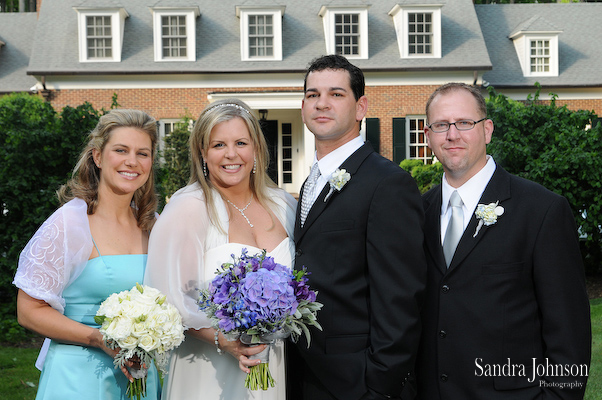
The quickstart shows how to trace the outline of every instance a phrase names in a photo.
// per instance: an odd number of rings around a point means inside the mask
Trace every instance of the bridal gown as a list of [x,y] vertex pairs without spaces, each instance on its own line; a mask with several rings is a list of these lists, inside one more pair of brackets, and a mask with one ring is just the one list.
[[[164,381],[163,399],[174,400],[242,400],[247,399],[280,400],[285,398],[284,344],[280,341],[270,347],[269,368],[276,383],[274,388],[253,391],[246,389],[244,385],[246,374],[239,369],[238,362],[234,357],[226,353],[219,355],[213,343],[208,343],[188,336],[179,348],[175,350],[171,359],[170,370]],[[207,250],[204,257],[204,289],[215,276],[215,272],[222,263],[232,261],[231,255],[240,256],[245,247],[248,251],[249,256],[259,253],[263,250],[251,246],[234,243],[227,243],[217,247]],[[294,243],[288,236],[273,250],[266,255],[273,257],[276,262],[292,268],[294,253]]]

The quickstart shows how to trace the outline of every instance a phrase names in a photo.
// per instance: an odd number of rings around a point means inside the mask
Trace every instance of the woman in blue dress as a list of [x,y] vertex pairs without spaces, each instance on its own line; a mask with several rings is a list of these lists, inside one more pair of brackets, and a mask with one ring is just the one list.
[[[101,117],[77,163],[72,179],[58,191],[58,196],[62,206],[44,222],[21,253],[14,283],[18,288],[17,311],[19,323],[26,328],[48,338],[36,365],[42,369],[36,400],[83,398],[103,400],[126,399],[127,381],[133,377],[127,368],[116,369],[112,363],[117,351],[107,348],[94,318],[100,303],[113,293],[131,289],[138,282],[142,283],[146,263],[149,232],[155,221],[157,203],[154,185],[153,166],[157,142],[156,121],[144,112],[133,110],[113,110]],[[152,365],[147,372],[147,399],[157,399],[160,393],[158,373]],[[127,367],[140,367],[130,360]]]

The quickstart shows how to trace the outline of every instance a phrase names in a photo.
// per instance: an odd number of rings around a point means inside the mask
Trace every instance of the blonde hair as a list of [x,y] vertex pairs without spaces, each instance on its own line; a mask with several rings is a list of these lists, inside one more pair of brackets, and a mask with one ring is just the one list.
[[[83,150],[73,171],[72,178],[56,192],[61,205],[77,197],[87,202],[89,215],[93,214],[98,204],[98,188],[100,180],[100,170],[96,165],[93,158],[93,150],[102,152],[112,133],[115,128],[124,127],[135,128],[148,134],[151,140],[152,148],[152,159],[154,163],[156,153],[158,136],[156,123],[155,119],[142,111],[129,109],[115,109],[100,117],[98,124],[89,135],[88,142]],[[148,179],[144,185],[137,189],[133,196],[134,210],[138,227],[145,231],[150,231],[155,221],[155,214],[157,207],[157,198],[154,181],[154,165],[150,171]]]
[[273,202],[267,192],[267,187],[277,187],[266,172],[269,161],[269,155],[266,142],[258,120],[252,113],[248,105],[239,99],[231,98],[211,103],[202,111],[193,128],[190,138],[191,164],[191,175],[189,183],[199,183],[205,196],[210,219],[219,229],[223,231],[211,193],[211,189],[216,189],[209,178],[204,175],[202,152],[208,152],[210,135],[214,127],[221,123],[229,121],[236,117],[244,121],[249,131],[250,137],[254,147],[256,167],[250,177],[250,187],[251,191],[265,209],[267,204]]

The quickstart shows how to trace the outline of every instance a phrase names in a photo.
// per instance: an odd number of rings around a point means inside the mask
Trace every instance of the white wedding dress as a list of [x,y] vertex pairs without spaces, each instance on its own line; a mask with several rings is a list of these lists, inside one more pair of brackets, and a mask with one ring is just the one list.
[[[284,343],[280,341],[270,347],[269,367],[276,384],[274,388],[253,391],[246,389],[244,385],[246,374],[240,370],[236,359],[227,353],[220,355],[216,350],[215,345],[199,340],[188,337],[172,356],[169,374],[164,379],[164,388],[163,392],[167,399],[238,400],[249,399],[276,400],[285,399]],[[232,260],[231,255],[240,256],[243,248],[247,248],[249,256],[263,251],[252,246],[233,243],[228,243],[209,250],[205,254],[205,284],[209,283],[215,276],[215,272],[221,264]],[[292,265],[294,254],[294,243],[290,238],[286,238],[272,251],[266,254],[273,257],[276,262],[288,266]]]
[[[223,200],[216,191],[212,193],[221,230],[212,221],[208,214],[204,195],[198,184],[192,184],[174,194],[153,228],[149,242],[148,260],[145,277],[145,283],[160,290],[167,296],[167,300],[179,310],[186,328],[200,329],[212,327],[211,322],[198,306],[199,289],[207,288],[221,264],[232,261],[232,255],[239,258],[244,247],[250,255],[261,253],[262,249],[247,245],[229,242],[227,233],[229,229],[228,214]],[[252,399],[275,400],[285,399],[284,347],[282,342],[272,345],[269,357],[269,366],[276,386],[267,390],[249,390],[244,387],[246,374],[238,368],[238,360],[226,353],[219,355],[214,344],[187,335],[185,341],[172,353],[169,373],[164,378],[162,400],[239,400]],[[296,202],[292,196],[279,189],[269,189],[269,194],[274,203],[270,208],[289,236],[268,253],[278,263],[294,268],[294,243],[292,239]]]

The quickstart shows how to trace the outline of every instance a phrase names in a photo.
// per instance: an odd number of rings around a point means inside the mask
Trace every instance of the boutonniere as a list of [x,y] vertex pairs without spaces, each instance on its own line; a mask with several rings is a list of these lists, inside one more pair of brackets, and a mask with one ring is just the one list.
[[324,200],[325,203],[333,193],[335,189],[340,192],[348,181],[351,179],[351,175],[344,169],[336,169],[329,177],[328,181],[330,185],[330,189]]
[[500,201],[496,201],[498,202],[487,204],[478,204],[475,213],[476,216],[479,220],[478,225],[473,236],[475,238],[483,225],[488,226],[492,225],[496,223],[499,216],[503,215],[505,210],[502,206],[498,205]]

